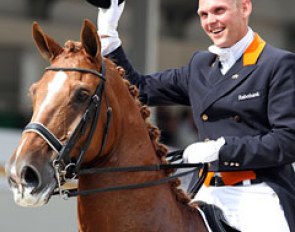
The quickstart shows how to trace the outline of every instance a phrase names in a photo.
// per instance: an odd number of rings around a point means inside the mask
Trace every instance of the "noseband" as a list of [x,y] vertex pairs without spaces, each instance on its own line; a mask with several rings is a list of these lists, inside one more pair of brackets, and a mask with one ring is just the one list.
[[[59,186],[59,191],[61,191],[61,182],[65,181],[66,178],[75,178],[75,177],[81,166],[82,161],[85,154],[88,149],[95,131],[100,113],[102,96],[104,92],[105,76],[105,66],[103,60],[100,72],[92,69],[80,68],[48,67],[44,71],[60,71],[77,72],[93,74],[101,80],[97,88],[95,93],[91,98],[90,102],[80,121],[68,140],[64,144],[43,124],[36,122],[31,122],[25,127],[24,132],[32,132],[36,133],[43,138],[52,149],[58,154],[53,163],[56,173],[56,178]],[[108,103],[106,95],[105,95],[107,110],[107,122],[106,122],[102,140],[100,150],[96,158],[90,163],[96,163],[101,157],[107,138],[112,114],[112,110]],[[74,146],[85,132],[89,121],[91,121],[90,132],[88,133],[86,141],[80,151],[76,161],[72,162],[69,155]]]

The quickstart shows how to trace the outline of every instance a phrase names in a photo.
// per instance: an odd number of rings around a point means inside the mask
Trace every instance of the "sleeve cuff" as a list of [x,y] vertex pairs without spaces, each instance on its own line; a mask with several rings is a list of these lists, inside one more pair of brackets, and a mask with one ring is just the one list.
[[101,50],[102,56],[105,56],[111,53],[117,49],[117,48],[121,46],[122,43],[119,37],[104,37],[102,38],[101,39]]

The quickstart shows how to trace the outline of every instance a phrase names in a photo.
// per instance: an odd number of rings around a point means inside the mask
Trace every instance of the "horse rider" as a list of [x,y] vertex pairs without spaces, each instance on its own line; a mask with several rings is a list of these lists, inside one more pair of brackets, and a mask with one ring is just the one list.
[[245,232],[261,231],[276,232],[295,231],[295,174],[291,164],[295,161],[295,57],[293,53],[276,48],[265,42],[249,25],[249,20],[252,10],[252,0],[199,0],[198,14],[204,31],[213,43],[207,50],[194,52],[188,64],[180,68],[171,69],[147,75],[141,75],[132,67],[125,54],[117,31],[118,21],[123,11],[125,2],[115,0],[111,0],[109,8],[98,8],[98,33],[101,39],[103,55],[108,56],[125,69],[127,78],[139,88],[141,101],[151,106],[178,104],[191,106],[195,123],[199,133],[199,140],[187,147],[183,155],[187,163],[210,163],[210,172],[204,184],[194,199],[216,205],[222,209],[229,224],[238,230]]

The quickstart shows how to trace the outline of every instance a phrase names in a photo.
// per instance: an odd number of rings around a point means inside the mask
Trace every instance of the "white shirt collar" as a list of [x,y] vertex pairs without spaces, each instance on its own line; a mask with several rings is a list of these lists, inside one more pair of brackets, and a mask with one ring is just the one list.
[[232,46],[228,48],[221,48],[214,45],[211,45],[208,49],[210,52],[216,54],[219,58],[222,66],[220,71],[224,74],[230,69],[243,54],[244,52],[254,39],[254,34],[253,30],[249,27],[248,26],[248,31],[247,33],[242,39]]

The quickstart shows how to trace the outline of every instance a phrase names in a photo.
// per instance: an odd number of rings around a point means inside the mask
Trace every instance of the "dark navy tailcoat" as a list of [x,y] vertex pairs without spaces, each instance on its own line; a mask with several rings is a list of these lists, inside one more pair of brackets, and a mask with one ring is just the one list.
[[213,171],[238,171],[253,170],[258,178],[267,183],[278,195],[290,227],[291,231],[295,231],[295,176],[292,164],[295,160],[295,54],[278,49],[266,44],[260,52],[254,58],[254,62],[246,65],[244,61],[245,53],[223,77],[216,65],[216,56],[210,52],[204,51],[194,53],[188,64],[180,68],[167,70],[149,75],[141,75],[136,72],[128,61],[121,46],[109,55],[119,65],[125,68],[128,79],[139,87],[141,100],[149,105],[173,105],[178,104],[191,106],[195,123],[198,129],[200,140],[213,139],[223,136],[226,142],[219,152],[219,161],[212,165]]

